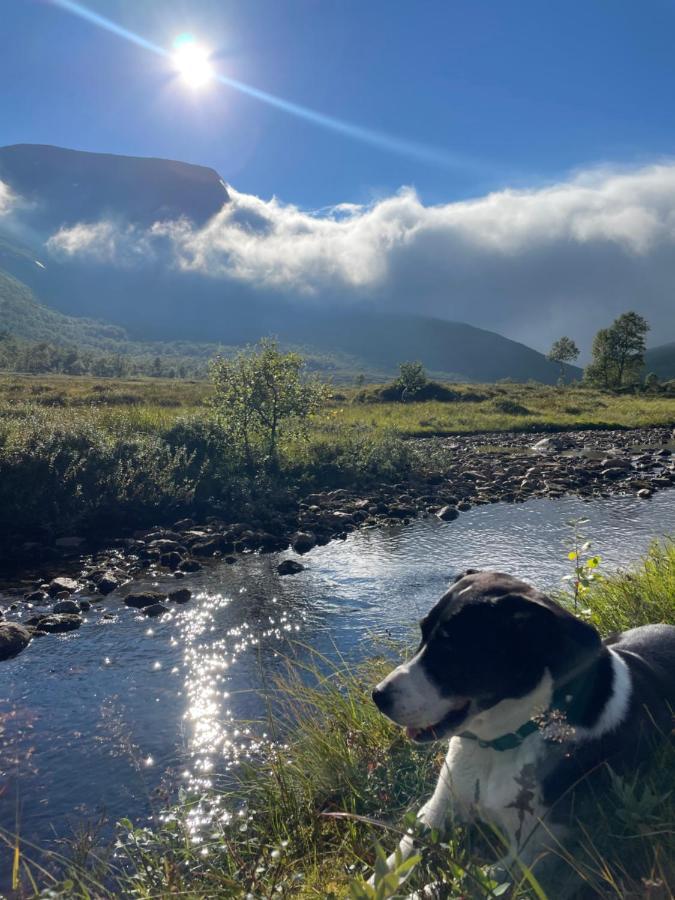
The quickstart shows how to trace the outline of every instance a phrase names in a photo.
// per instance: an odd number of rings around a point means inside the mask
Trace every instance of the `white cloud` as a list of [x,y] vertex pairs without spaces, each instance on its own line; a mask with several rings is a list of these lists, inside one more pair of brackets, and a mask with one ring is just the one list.
[[0,180],[0,216],[7,215],[15,206],[17,199],[7,184]]
[[147,234],[130,225],[123,225],[110,220],[104,220],[92,223],[81,222],[71,227],[62,227],[50,237],[46,243],[48,251],[53,255],[61,258],[76,257],[104,263],[114,263],[122,265],[145,261],[152,252],[151,243]]
[[675,336],[673,297],[675,282],[675,164],[664,163],[630,171],[595,170],[579,174],[567,181],[534,190],[502,190],[474,200],[425,207],[411,188],[366,207],[348,204],[312,213],[274,199],[267,201],[229,189],[231,201],[201,229],[184,220],[157,223],[143,235],[104,222],[61,230],[49,240],[49,249],[67,254],[100,254],[100,259],[125,261],[167,248],[176,267],[316,302],[378,302],[398,310],[413,310],[482,325],[542,345],[565,331],[593,330],[627,308],[638,308]]

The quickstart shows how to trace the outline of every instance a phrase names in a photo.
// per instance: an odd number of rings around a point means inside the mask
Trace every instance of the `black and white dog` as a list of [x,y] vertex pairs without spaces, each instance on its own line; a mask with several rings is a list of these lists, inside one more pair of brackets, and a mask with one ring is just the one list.
[[[564,838],[570,815],[572,789],[606,762],[620,769],[638,764],[652,748],[654,736],[671,734],[675,704],[675,626],[653,625],[635,628],[602,642],[596,630],[529,585],[505,574],[470,570],[459,576],[421,623],[422,641],[413,659],[392,671],[373,691],[373,699],[383,713],[405,729],[411,740],[422,743],[449,738],[449,748],[435,791],[417,816],[423,825],[441,829],[449,813],[462,822],[478,819],[495,825],[508,843],[509,851],[497,866],[500,874],[516,860],[529,867]],[[399,849],[404,858],[412,852],[413,838],[404,837]]]

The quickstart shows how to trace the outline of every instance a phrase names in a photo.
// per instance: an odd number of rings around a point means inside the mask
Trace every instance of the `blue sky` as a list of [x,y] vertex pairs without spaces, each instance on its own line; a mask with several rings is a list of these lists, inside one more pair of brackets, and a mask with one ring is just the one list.
[[672,99],[675,82],[675,4],[669,0],[564,0],[491,0],[240,0],[233,2],[201,0],[90,0],[87,7],[166,48],[177,34],[188,31],[214,51],[213,64],[223,74],[325,114],[440,150],[450,159],[440,164],[366,144],[297,118],[217,83],[197,92],[180,83],[168,61],[59,9],[51,0],[0,0],[4,36],[0,65],[3,90],[0,143],[39,142],[90,150],[174,158],[213,166],[239,190],[264,197],[276,196],[309,209],[342,202],[359,202],[390,195],[402,185],[414,185],[424,203],[442,203],[508,186],[535,187],[561,179],[567,172],[600,163],[633,166],[672,156],[675,139]]

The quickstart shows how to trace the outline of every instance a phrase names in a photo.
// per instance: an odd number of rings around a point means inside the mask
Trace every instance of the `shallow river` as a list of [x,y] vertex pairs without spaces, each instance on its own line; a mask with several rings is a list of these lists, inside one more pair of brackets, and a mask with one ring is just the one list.
[[[653,538],[675,534],[675,492],[665,490],[648,502],[620,497],[587,503],[574,498],[477,507],[450,524],[428,519],[403,527],[363,530],[313,551],[302,558],[308,569],[296,576],[278,577],[275,565],[291,553],[243,557],[236,565],[216,564],[178,583],[169,578],[153,584],[191,587],[194,600],[151,622],[111,595],[100,605],[115,617],[107,621],[93,609],[79,632],[37,639],[18,658],[0,664],[0,827],[30,840],[42,845],[71,831],[78,821],[105,813],[111,821],[126,815],[142,825],[176,786],[220,785],[239,755],[254,750],[266,707],[260,691],[288,656],[307,654],[304,644],[326,653],[359,658],[373,651],[373,635],[404,634],[441,594],[451,575],[468,566],[501,569],[545,588],[558,588],[570,565],[566,557],[572,531],[565,521],[584,515],[591,520],[584,527],[607,572],[639,558]],[[0,845],[0,885],[11,863],[10,852]]]

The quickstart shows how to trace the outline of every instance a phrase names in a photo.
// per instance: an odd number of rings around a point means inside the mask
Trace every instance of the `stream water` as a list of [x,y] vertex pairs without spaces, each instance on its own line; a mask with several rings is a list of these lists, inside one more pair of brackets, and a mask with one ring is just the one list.
[[[236,565],[215,564],[179,582],[193,591],[193,600],[157,620],[147,620],[111,594],[101,606],[114,617],[106,619],[93,608],[79,631],[37,639],[17,658],[0,664],[0,826],[42,846],[71,833],[78,822],[105,814],[111,822],[124,815],[141,824],[181,785],[191,788],[226,784],[227,770],[255,747],[266,714],[265,685],[287,658],[308,653],[307,645],[323,653],[357,659],[372,652],[374,635],[404,635],[441,594],[453,574],[469,566],[509,571],[543,588],[557,588],[570,567],[566,555],[571,534],[567,521],[582,516],[591,520],[584,527],[608,572],[640,558],[652,539],[675,534],[675,492],[663,491],[647,502],[624,496],[589,502],[573,498],[476,507],[450,524],[428,518],[404,527],[360,530],[304,556],[305,572],[281,578],[275,571],[280,559],[293,554],[244,555]],[[0,890],[11,865],[11,850],[0,847]],[[178,586],[169,577],[153,585]]]

